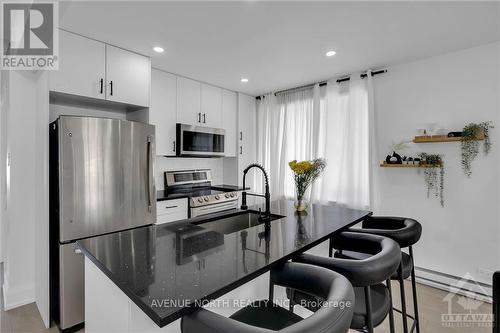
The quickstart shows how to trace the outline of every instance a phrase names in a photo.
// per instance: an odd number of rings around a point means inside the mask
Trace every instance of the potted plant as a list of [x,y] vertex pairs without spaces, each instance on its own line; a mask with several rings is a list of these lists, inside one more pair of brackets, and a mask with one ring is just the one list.
[[294,174],[294,178],[296,189],[296,198],[295,207],[298,212],[307,210],[307,200],[305,200],[305,195],[307,190],[314,180],[318,178],[326,166],[326,163],[324,159],[316,159],[312,161],[302,161],[298,162],[295,160],[289,162],[289,165]]
[[489,134],[489,130],[494,127],[491,121],[487,121],[478,124],[474,123],[467,124],[463,129],[462,133],[461,142],[461,160],[462,168],[467,177],[471,177],[471,167],[472,161],[476,158],[479,153],[479,147],[480,143],[477,139],[479,136],[484,135],[484,141],[483,150],[485,155],[489,154],[491,147],[491,143]]
[[441,155],[435,154],[422,153],[419,154],[420,160],[420,165],[424,167],[424,180],[426,184],[427,188],[427,196],[430,197],[430,193],[434,191],[434,195],[439,198],[441,206],[444,207],[444,165],[443,160]]

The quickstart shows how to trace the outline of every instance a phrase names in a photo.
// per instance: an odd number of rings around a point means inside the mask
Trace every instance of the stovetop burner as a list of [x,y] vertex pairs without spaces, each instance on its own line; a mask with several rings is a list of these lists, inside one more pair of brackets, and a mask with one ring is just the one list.
[[171,187],[166,190],[168,194],[189,194],[190,197],[196,197],[214,195],[218,194],[222,194],[226,192],[230,192],[229,190],[227,191],[215,190],[210,187],[200,187],[180,186],[178,187]]

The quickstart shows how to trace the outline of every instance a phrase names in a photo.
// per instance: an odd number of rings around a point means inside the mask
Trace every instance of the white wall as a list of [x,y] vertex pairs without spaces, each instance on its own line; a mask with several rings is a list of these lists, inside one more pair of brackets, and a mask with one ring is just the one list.
[[35,117],[35,155],[34,176],[35,180],[33,189],[35,197],[35,247],[35,300],[45,326],[49,327],[50,322],[49,293],[49,183],[48,185],[49,177],[49,115],[48,72],[41,72],[37,80],[37,107]]
[[[4,285],[4,304],[6,309],[33,302],[35,298],[35,249],[34,245],[36,201],[34,187],[36,183],[35,173],[37,164],[36,157],[35,131],[36,113],[39,109],[37,101],[39,73],[28,71],[13,71],[9,73],[7,100],[7,152],[10,156],[10,164],[7,168],[7,188],[6,195],[7,205],[6,210],[4,256],[5,260]],[[37,216],[38,219],[44,216]]]
[[[209,169],[212,171],[212,184],[219,185],[224,183],[223,172],[223,158],[181,158],[158,156],[156,158],[156,186],[157,190],[164,190],[164,171],[180,170]],[[228,184],[232,186],[237,184]]]
[[414,145],[414,150],[443,154],[445,163],[445,208],[441,207],[437,198],[427,198],[423,175],[412,169],[376,168],[380,183],[380,201],[375,213],[414,217],[423,224],[423,235],[415,250],[416,265],[427,269],[460,277],[468,272],[479,281],[491,284],[491,275],[480,273],[480,269],[491,271],[500,270],[500,171],[500,43],[495,43],[427,59],[422,61],[390,67],[388,73],[374,79],[374,93],[377,119],[378,151],[381,160],[387,155],[390,142],[413,138],[418,128],[429,122],[438,122],[450,130],[461,130],[465,123],[493,120],[496,128],[490,132],[494,148],[488,157],[479,156],[474,162],[472,176],[469,180],[461,170],[460,143],[439,143]]
[[3,262],[5,242],[4,224],[6,223],[6,153],[7,149],[6,142],[7,116],[8,102],[7,104],[8,96],[8,71],[0,71],[0,262]]

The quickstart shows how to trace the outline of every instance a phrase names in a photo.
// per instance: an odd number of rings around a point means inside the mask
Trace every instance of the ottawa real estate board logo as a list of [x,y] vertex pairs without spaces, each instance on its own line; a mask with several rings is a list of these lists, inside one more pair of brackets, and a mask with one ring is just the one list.
[[36,2],[1,2],[1,15],[2,21],[1,28],[2,44],[1,63],[0,68],[4,70],[54,70],[58,69],[58,6],[57,2],[38,1]]

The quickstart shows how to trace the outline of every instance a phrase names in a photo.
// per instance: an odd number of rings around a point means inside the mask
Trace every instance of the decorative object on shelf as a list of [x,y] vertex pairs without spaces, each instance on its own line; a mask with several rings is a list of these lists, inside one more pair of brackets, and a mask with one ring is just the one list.
[[398,142],[392,142],[392,143],[389,148],[389,151],[392,151],[392,155],[387,155],[385,161],[390,164],[403,164],[403,159],[399,153],[403,152],[404,151],[409,148],[409,141],[403,141],[405,140]]
[[[433,154],[421,153],[419,155],[421,159],[420,165],[424,168],[424,178],[427,188],[427,196],[430,197],[431,192],[434,191],[435,197],[439,198],[441,206],[444,207],[444,165],[443,160],[441,155],[437,154]],[[437,173],[439,168],[439,174]]]
[[467,177],[470,177],[472,172],[471,167],[472,161],[476,158],[479,153],[479,141],[477,141],[477,137],[484,137],[484,141],[483,150],[485,155],[488,155],[491,149],[491,143],[489,135],[489,130],[494,127],[491,121],[483,122],[478,124],[474,123],[467,124],[462,130],[461,145],[461,160],[462,168]]
[[450,132],[446,135],[449,137],[461,137],[463,136],[463,132],[453,131],[451,132]]
[[394,151],[392,155],[387,155],[386,160],[387,163],[392,164],[402,164],[402,157],[398,154],[395,152]]
[[326,166],[326,161],[323,159],[316,159],[312,161],[302,161],[298,162],[295,160],[289,162],[289,165],[294,174],[294,178],[296,189],[296,198],[295,207],[296,211],[304,211],[307,209],[308,203],[305,199],[305,195],[307,190],[314,180],[318,178]]
[[436,122],[425,123],[424,125],[426,129],[427,134],[433,135],[436,134],[436,130],[439,126],[440,125]]

